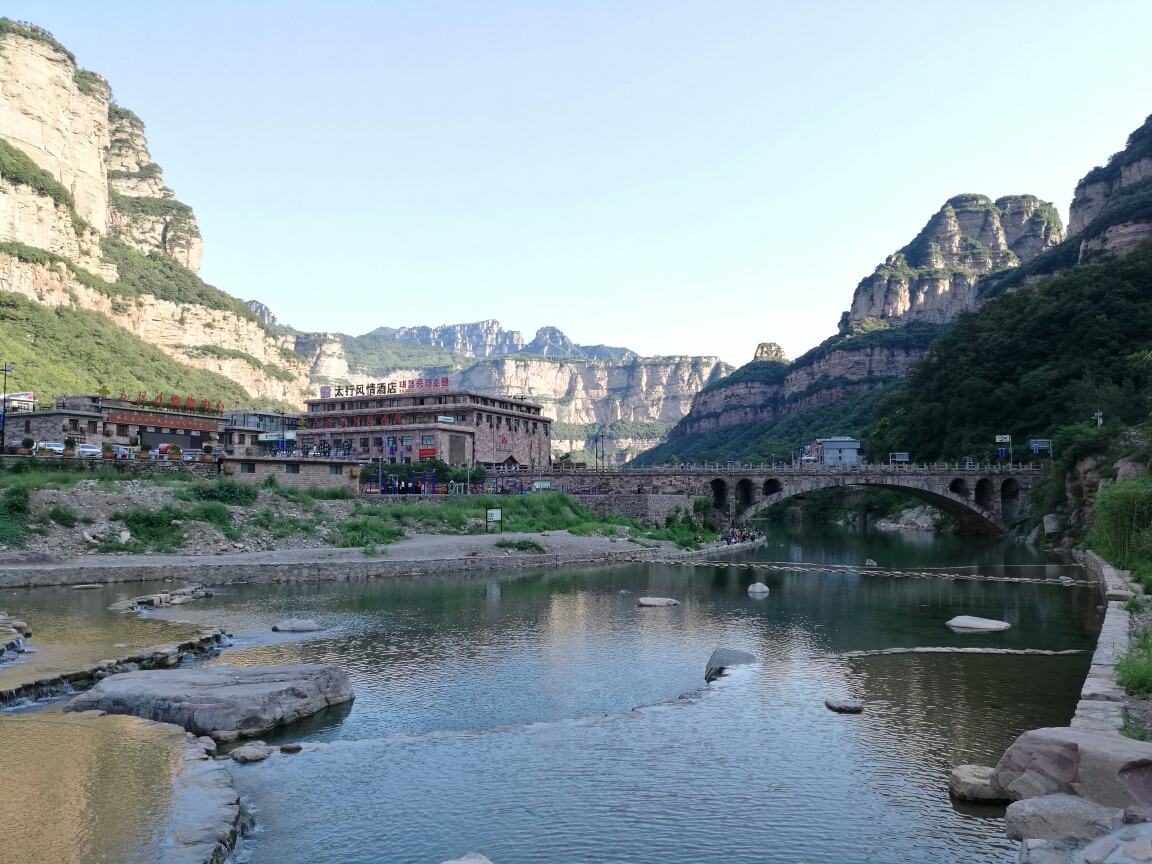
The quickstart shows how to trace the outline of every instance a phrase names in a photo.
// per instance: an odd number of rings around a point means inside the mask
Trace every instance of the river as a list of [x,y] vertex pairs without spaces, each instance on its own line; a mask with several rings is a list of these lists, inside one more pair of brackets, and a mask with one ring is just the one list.
[[[845,652],[940,646],[1091,650],[1101,623],[1097,594],[1083,587],[888,577],[865,572],[820,574],[637,564],[622,566],[391,581],[231,586],[207,601],[151,614],[233,631],[237,645],[214,661],[242,665],[313,662],[337,663],[351,674],[358,694],[351,708],[333,711],[264,740],[318,742],[304,753],[231,768],[235,784],[256,816],[258,828],[241,843],[238,860],[259,864],[329,861],[433,864],[477,850],[499,864],[531,862],[804,862],[811,861],[1006,862],[1015,859],[998,808],[952,805],[946,790],[947,772],[956,763],[994,764],[1005,747],[1024,729],[1069,723],[1090,654],[1058,656],[916,653],[846,657]],[[1084,573],[1014,543],[939,535],[773,527],[767,545],[743,554],[743,560],[859,564],[871,557],[883,567],[968,568],[956,572],[1082,578]],[[746,649],[762,659],[705,686],[704,663],[718,645]],[[1013,628],[1003,633],[958,636],[943,624],[958,613],[1007,620]],[[51,590],[38,588],[3,598],[7,608],[33,622]],[[313,617],[331,629],[288,638],[269,632],[270,624],[284,617]],[[862,699],[867,709],[859,716],[834,715],[822,702],[833,695]],[[675,596],[682,606],[636,609],[639,595]],[[128,627],[122,620],[81,612],[89,626]],[[18,715],[0,716],[0,738],[11,745]],[[771,593],[756,600],[745,589],[752,581],[765,581]]]

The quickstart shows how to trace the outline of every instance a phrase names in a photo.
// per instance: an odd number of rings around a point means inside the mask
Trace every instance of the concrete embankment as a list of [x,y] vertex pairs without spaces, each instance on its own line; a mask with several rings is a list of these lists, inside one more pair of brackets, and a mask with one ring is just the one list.
[[[381,549],[379,557],[368,556],[360,549],[304,549],[203,556],[188,555],[88,556],[60,563],[7,565],[0,572],[0,588],[56,586],[168,580],[183,580],[208,584],[289,582],[391,578],[499,569],[638,562],[648,559],[681,560],[736,553],[752,548],[759,543],[737,544],[711,543],[697,551],[682,551],[665,542],[649,547],[610,538],[578,537],[562,534],[507,535],[420,535]],[[531,539],[544,547],[545,553],[513,552],[494,546],[500,540]]]

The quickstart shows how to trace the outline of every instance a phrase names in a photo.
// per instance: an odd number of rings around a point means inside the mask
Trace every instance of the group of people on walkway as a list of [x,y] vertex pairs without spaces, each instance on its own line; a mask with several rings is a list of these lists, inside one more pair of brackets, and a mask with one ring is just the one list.
[[727,545],[731,546],[739,543],[750,542],[764,538],[763,532],[743,529],[731,528],[720,534],[722,540],[726,541]]

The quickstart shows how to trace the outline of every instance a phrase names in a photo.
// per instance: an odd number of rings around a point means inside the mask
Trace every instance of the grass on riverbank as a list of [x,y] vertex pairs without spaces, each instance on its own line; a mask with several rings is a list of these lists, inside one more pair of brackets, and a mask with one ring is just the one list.
[[139,553],[150,551],[165,553],[178,551],[184,544],[186,536],[183,526],[186,521],[198,521],[212,525],[231,541],[240,540],[240,533],[233,524],[231,514],[225,506],[218,502],[204,502],[189,510],[166,506],[157,511],[152,511],[138,508],[126,513],[120,512],[112,514],[112,520],[123,522],[131,536],[127,543],[120,542],[119,537],[109,537],[101,543],[99,551]]
[[1117,662],[1115,667],[1117,682],[1138,698],[1147,699],[1152,693],[1152,631],[1143,627],[1138,634],[1134,643],[1126,654]]
[[[374,532],[383,537],[400,530],[399,539],[404,525],[431,531],[476,534],[484,534],[486,510],[500,507],[503,531],[519,533],[540,533],[546,531],[565,531],[577,536],[589,536],[598,532],[604,537],[623,536],[670,541],[683,548],[700,548],[695,538],[703,533],[689,514],[670,516],[664,528],[646,530],[639,521],[616,515],[598,515],[564,493],[549,492],[512,496],[494,496],[484,495],[451,497],[436,503],[418,501],[376,505],[357,502],[352,511],[353,519],[339,526],[347,541],[340,545],[363,545],[371,540],[364,534]],[[375,542],[384,543],[393,541],[382,539]],[[359,522],[369,523],[359,528]],[[712,532],[708,539],[716,539]]]

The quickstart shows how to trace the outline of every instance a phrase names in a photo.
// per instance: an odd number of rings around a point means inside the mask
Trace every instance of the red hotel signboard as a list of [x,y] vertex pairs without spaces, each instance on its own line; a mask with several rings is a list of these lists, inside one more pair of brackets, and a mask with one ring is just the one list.
[[418,448],[418,457],[420,458],[431,457],[436,455],[437,451],[435,447],[429,448]]
[[112,423],[162,427],[215,432],[219,427],[218,422],[167,415],[142,414],[113,411],[109,411],[108,422]]

